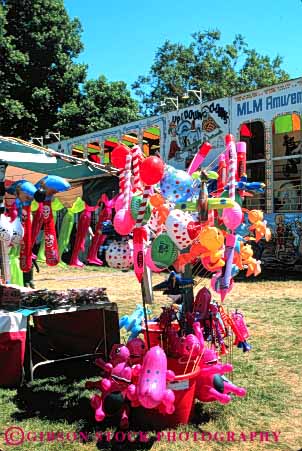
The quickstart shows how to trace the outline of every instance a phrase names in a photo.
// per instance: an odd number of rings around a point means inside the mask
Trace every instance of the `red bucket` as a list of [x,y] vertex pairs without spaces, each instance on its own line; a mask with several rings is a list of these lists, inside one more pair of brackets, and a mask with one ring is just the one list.
[[194,408],[194,398],[197,378],[200,372],[199,365],[194,369],[194,361],[190,361],[188,365],[185,359],[168,358],[168,369],[175,371],[176,376],[174,381],[168,384],[168,388],[173,390],[175,397],[175,403],[174,401],[175,410],[173,414],[168,414],[164,415],[159,413],[158,409],[147,409],[140,407],[133,410],[133,418],[134,424],[138,427],[150,428],[155,430],[169,428],[175,428],[181,424],[188,424],[191,418]]
[[[157,346],[163,347],[163,331],[158,322],[149,322],[148,320],[148,331],[150,344],[150,348],[159,345]],[[147,338],[147,334],[145,326],[143,326],[142,329],[144,336],[144,340],[146,344],[148,343]],[[180,328],[178,323],[172,323],[172,328],[177,332]]]

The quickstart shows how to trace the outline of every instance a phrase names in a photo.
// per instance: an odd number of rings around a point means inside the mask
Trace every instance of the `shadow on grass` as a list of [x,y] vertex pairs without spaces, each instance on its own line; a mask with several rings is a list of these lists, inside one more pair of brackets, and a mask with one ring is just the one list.
[[[12,416],[17,421],[36,419],[58,423],[65,422],[72,425],[78,433],[88,434],[87,441],[83,437],[83,442],[90,442],[95,435],[102,436],[96,443],[96,448],[100,450],[116,451],[123,450],[136,451],[149,450],[158,439],[157,431],[177,429],[173,427],[153,427],[143,421],[139,428],[131,414],[129,431],[120,431],[118,427],[120,417],[107,417],[102,423],[96,423],[93,410],[90,405],[90,397],[95,391],[89,391],[84,388],[85,381],[83,375],[87,378],[99,378],[98,369],[94,367],[84,366],[83,362],[64,365],[63,376],[61,363],[46,371],[48,377],[37,379],[19,388],[14,398],[14,402],[19,411]],[[192,424],[201,426],[213,419],[213,412],[205,411],[202,404],[196,403]],[[111,440],[106,435],[109,430],[111,434]]]

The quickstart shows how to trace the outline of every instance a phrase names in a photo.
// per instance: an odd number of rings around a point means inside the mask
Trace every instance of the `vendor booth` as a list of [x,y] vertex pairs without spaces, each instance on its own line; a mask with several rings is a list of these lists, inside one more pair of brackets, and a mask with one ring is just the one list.
[[[109,200],[116,192],[118,188],[117,170],[86,160],[81,160],[16,139],[0,137],[0,164],[1,168],[0,193],[1,240],[0,330],[0,386],[14,386],[21,382],[24,365],[26,377],[32,381],[36,369],[43,366],[70,359],[89,359],[98,356],[106,359],[113,344],[119,341],[118,315],[117,306],[108,299],[105,289],[74,290],[60,291],[34,290],[23,287],[22,270],[25,274],[32,266],[32,247],[38,232],[43,228],[46,263],[51,266],[58,264],[66,241],[56,238],[54,199],[65,209],[67,217],[73,205],[81,204],[84,211],[94,211],[99,208],[102,194]],[[12,212],[10,218],[14,228],[12,232],[4,211],[9,206]],[[78,210],[74,209],[71,213],[71,219]],[[36,211],[31,207],[36,199]],[[10,284],[14,277],[15,285]],[[13,239],[16,247],[12,248]],[[33,221],[30,220],[34,210]]]
[[[121,144],[116,146],[112,153],[112,163],[118,172],[118,189],[113,189],[115,176],[93,162],[85,161],[81,170],[78,161],[70,162],[68,157],[51,153],[46,157],[57,160],[58,170],[65,164],[64,175],[70,174],[70,179],[64,179],[60,176],[47,175],[34,186],[28,182],[13,184],[7,189],[16,196],[16,211],[20,203],[26,214],[22,220],[24,234],[14,226],[16,237],[11,232],[4,214],[0,215],[3,231],[0,237],[3,256],[8,244],[20,237],[20,267],[28,268],[32,258],[32,251],[24,237],[32,244],[44,224],[45,260],[50,267],[59,264],[60,256],[56,239],[55,222],[52,201],[55,194],[69,191],[72,172],[67,164],[74,164],[77,176],[81,181],[89,179],[83,186],[84,205],[80,216],[70,262],[73,267],[83,267],[79,252],[83,248],[92,215],[101,199],[103,207],[99,215],[94,237],[87,260],[97,265],[103,265],[95,251],[112,227],[117,237],[107,246],[105,258],[109,267],[125,271],[133,268],[139,287],[143,288],[147,268],[153,272],[169,272],[168,279],[154,287],[155,291],[163,291],[169,299],[159,315],[150,318],[145,295],[132,314],[118,318],[117,306],[109,301],[105,288],[59,291],[15,289],[11,285],[3,284],[2,304],[27,318],[27,350],[25,368],[31,381],[38,368],[60,361],[97,357],[95,363],[100,369],[100,380],[86,381],[85,388],[97,391],[90,398],[95,420],[100,423],[107,417],[115,417],[120,429],[128,429],[132,420],[136,427],[147,426],[153,429],[164,427],[173,428],[191,421],[195,401],[229,403],[233,397],[245,397],[247,390],[226,377],[233,372],[233,346],[245,353],[252,349],[248,341],[250,335],[243,313],[237,309],[231,312],[226,304],[239,272],[246,270],[246,277],[258,276],[261,271],[261,261],[254,257],[251,242],[270,241],[271,233],[261,210],[249,210],[244,207],[245,198],[264,190],[265,186],[262,182],[248,181],[246,173],[246,146],[244,142],[236,142],[232,134],[225,135],[225,151],[220,155],[218,172],[202,166],[212,147],[208,142],[203,142],[186,172],[166,164],[157,156],[144,157],[139,145],[131,149]],[[31,234],[27,227],[32,199],[39,204],[35,212]],[[120,343],[119,328],[127,331],[125,343]],[[4,283],[8,277],[7,266],[2,258]],[[106,175],[97,179],[96,170],[104,171]],[[47,171],[42,160],[40,170]]]

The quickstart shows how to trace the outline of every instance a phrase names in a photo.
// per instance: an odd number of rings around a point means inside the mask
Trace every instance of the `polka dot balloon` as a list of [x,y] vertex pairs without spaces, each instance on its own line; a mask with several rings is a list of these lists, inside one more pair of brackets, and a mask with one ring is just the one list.
[[132,268],[133,263],[133,246],[131,241],[120,241],[122,242],[113,241],[108,247],[106,251],[106,261],[109,267],[123,270]]
[[175,169],[172,166],[166,165],[164,177],[162,179],[160,183],[160,187],[162,195],[168,200],[175,203],[184,202],[193,196],[193,180],[191,176],[184,171]]

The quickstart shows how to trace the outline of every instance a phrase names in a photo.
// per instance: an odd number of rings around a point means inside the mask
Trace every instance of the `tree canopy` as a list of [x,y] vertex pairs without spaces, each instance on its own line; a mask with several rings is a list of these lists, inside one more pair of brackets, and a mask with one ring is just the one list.
[[138,102],[132,99],[125,83],[121,81],[113,82],[108,82],[104,76],[100,76],[97,80],[90,80],[85,83],[82,90],[77,99],[65,104],[58,114],[58,119],[57,126],[63,135],[68,135],[69,132],[73,136],[84,134],[130,122],[138,119]]
[[168,40],[157,50],[153,63],[147,76],[140,76],[132,86],[141,103],[141,109],[144,114],[155,114],[159,112],[159,103],[166,97],[181,97],[187,89],[202,90],[203,102],[274,84],[288,79],[289,75],[281,68],[282,59],[279,55],[272,59],[268,56],[259,54],[255,49],[249,49],[242,35],[236,35],[232,43],[225,45],[221,45],[221,34],[218,30],[203,32],[199,32],[192,34],[193,41],[187,46],[180,43],[173,43]]
[[81,26],[78,19],[70,19],[65,9],[63,0],[0,0],[0,134],[20,137],[27,139],[32,136],[43,136],[49,131],[60,131],[63,136],[67,137],[101,128],[118,125],[119,121],[128,122],[138,117],[138,105],[131,97],[124,82],[109,83],[103,76],[96,80],[86,81],[86,66],[75,62],[83,48],[81,40]]

